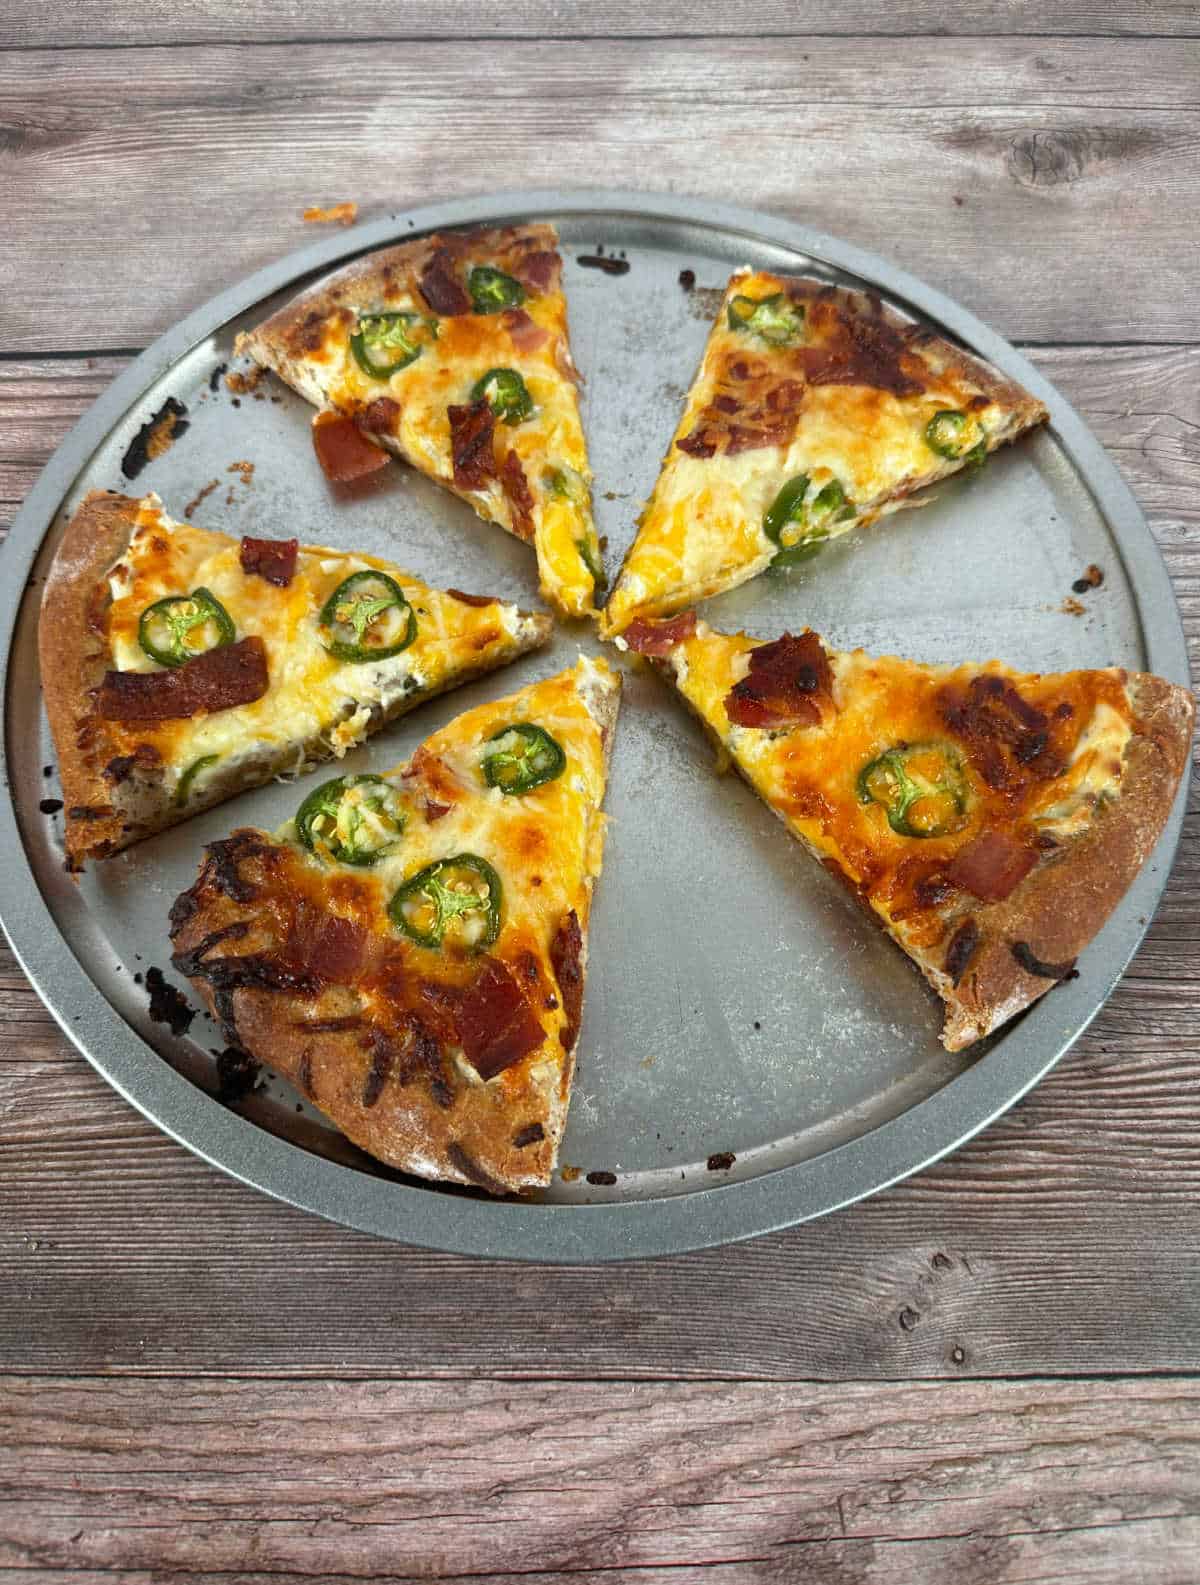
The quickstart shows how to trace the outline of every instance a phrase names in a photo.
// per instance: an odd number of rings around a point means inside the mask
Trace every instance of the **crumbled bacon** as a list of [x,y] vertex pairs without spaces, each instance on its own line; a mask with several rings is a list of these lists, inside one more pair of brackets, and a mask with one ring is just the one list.
[[818,724],[825,707],[832,704],[832,673],[827,656],[816,633],[808,631],[797,637],[787,634],[775,641],[751,650],[749,674],[732,688],[724,703],[731,724],[764,728]]
[[250,575],[257,575],[273,585],[285,589],[294,575],[298,551],[298,540],[294,538],[283,541],[242,536],[240,552],[240,561],[243,571]]
[[203,712],[214,712],[254,702],[266,693],[269,683],[266,654],[262,639],[256,636],[207,651],[172,669],[154,672],[108,671],[97,693],[97,712],[102,718],[117,720],[162,720],[184,718]]
[[557,982],[562,1006],[566,1017],[560,1036],[562,1046],[567,1053],[573,1049],[578,1037],[581,1021],[584,980],[582,962],[583,942],[579,920],[575,910],[571,909],[562,920],[550,945],[550,958]]
[[447,410],[451,434],[454,482],[460,489],[477,490],[485,487],[488,480],[495,477],[495,463],[493,444],[495,422],[493,410],[485,398],[468,405],[450,405]]
[[345,482],[371,473],[385,466],[388,460],[386,452],[368,440],[352,418],[330,411],[317,413],[312,426],[313,445],[324,475],[332,482]]
[[955,856],[947,871],[947,877],[952,884],[987,902],[998,902],[1007,898],[1038,862],[1038,853],[1008,834],[993,830],[984,832],[965,845]]
[[1025,701],[1012,683],[993,674],[973,677],[965,692],[951,686],[942,690],[938,701],[944,721],[965,744],[970,758],[987,784],[998,791],[1024,782],[1031,773],[1044,780],[1056,774],[1062,765],[1057,755],[1048,752],[1050,745],[1049,720],[1043,712]]
[[380,396],[371,401],[357,417],[356,421],[360,429],[368,434],[381,435],[393,435],[397,432],[401,409],[400,404],[389,396]]
[[458,278],[455,267],[455,256],[451,249],[443,246],[435,251],[420,275],[420,290],[431,310],[436,314],[452,316],[470,312],[471,304],[467,292]]
[[532,352],[537,350],[549,340],[549,332],[537,324],[524,309],[507,309],[500,314],[500,322],[509,335],[516,349],[523,352]]
[[544,1032],[511,971],[501,960],[489,957],[456,1010],[459,1039],[466,1057],[483,1079],[490,1079],[514,1064],[543,1042]]
[[285,950],[288,965],[297,972],[333,983],[353,983],[363,970],[369,953],[370,935],[366,928],[349,919],[326,912],[315,904],[301,902],[290,921]]
[[560,280],[561,260],[557,252],[550,250],[538,250],[529,254],[517,268],[516,273],[521,282],[535,295],[548,293],[557,289]]
[[689,455],[704,459],[714,456],[717,448],[716,443],[709,428],[705,427],[694,430],[676,442],[677,448]]
[[668,619],[638,618],[625,629],[622,636],[629,649],[646,656],[662,657],[670,653],[675,645],[692,637],[695,633],[697,620],[695,612],[690,610]]
[[533,510],[534,500],[518,454],[513,448],[506,452],[499,473],[500,482],[511,509],[513,528],[516,534],[525,541],[532,540],[534,533]]

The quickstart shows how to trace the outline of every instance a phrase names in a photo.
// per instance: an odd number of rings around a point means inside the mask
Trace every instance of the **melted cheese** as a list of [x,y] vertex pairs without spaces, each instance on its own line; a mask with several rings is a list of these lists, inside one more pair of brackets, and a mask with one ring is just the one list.
[[[383,380],[370,377],[356,361],[349,345],[355,321],[342,313],[329,315],[320,349],[286,361],[285,375],[316,405],[354,414],[382,395],[393,398],[401,408],[395,431],[378,437],[389,449],[466,500],[480,516],[515,533],[511,506],[498,480],[477,491],[455,486],[448,406],[467,404],[476,381],[493,367],[513,368],[522,376],[535,406],[531,416],[518,425],[495,425],[502,447],[518,453],[533,499],[534,540],[543,595],[569,616],[594,614],[592,579],[577,544],[595,538],[586,488],[578,500],[566,501],[552,492],[545,475],[566,466],[587,484],[591,478],[575,385],[562,371],[559,359],[569,360],[565,297],[559,292],[527,297],[523,310],[548,336],[542,347],[524,351],[512,340],[500,314],[451,316],[438,320],[438,335],[412,363]],[[391,295],[378,311],[429,313],[409,294]]]
[[[762,299],[782,290],[785,282],[771,274],[739,272],[730,281],[670,449],[603,619],[606,633],[616,634],[636,617],[666,613],[735,586],[766,569],[779,549],[762,528],[763,517],[785,483],[801,474],[809,477],[811,494],[835,479],[857,509],[857,517],[829,525],[829,539],[907,504],[896,496],[959,469],[961,463],[943,459],[926,444],[923,431],[938,409],[964,409],[978,391],[947,368],[939,372],[926,357],[927,385],[921,395],[902,397],[864,385],[810,385],[791,442],[701,459],[678,450],[676,443],[696,429],[717,390],[718,378],[732,356],[777,369],[778,378],[795,377],[785,348],[772,348],[759,338],[728,326],[727,306],[736,294]],[[994,402],[976,415],[990,446],[1002,439],[1009,415]]]
[[[381,559],[309,546],[299,549],[294,577],[285,589],[241,570],[239,543],[228,536],[169,519],[154,495],[140,502],[138,520],[127,551],[108,574],[111,596],[108,625],[112,664],[121,671],[155,671],[161,669],[140,647],[137,630],[141,613],[156,600],[206,587],[231,615],[238,639],[258,635],[267,649],[269,691],[254,703],[191,718],[154,723],[110,723],[125,753],[151,743],[167,765],[166,792],[171,793],[188,766],[201,757],[218,756],[210,776],[234,783],[240,767],[294,753],[284,767],[298,771],[319,741],[340,758],[404,697],[439,690],[461,672],[488,667],[513,652],[529,621],[513,605],[472,606],[435,590]],[[350,574],[364,570],[384,571],[399,584],[417,615],[417,637],[407,649],[388,659],[358,664],[336,660],[323,646],[318,626],[318,613],[334,589]]]
[[[771,730],[731,724],[724,703],[732,687],[747,674],[756,639],[714,633],[701,622],[694,637],[675,647],[665,662],[680,692],[705,721],[757,791],[816,856],[835,864],[905,945],[923,947],[941,938],[938,908],[914,905],[914,885],[945,867],[960,849],[987,828],[1050,834],[1065,841],[1085,832],[1105,803],[1119,796],[1125,751],[1132,734],[1132,712],[1122,672],[1110,670],[1043,676],[1013,674],[1000,666],[926,666],[892,657],[829,651],[835,708],[817,725]],[[1022,786],[998,791],[988,786],[971,762],[970,747],[949,728],[938,700],[942,690],[965,690],[972,677],[1000,676],[1015,686],[1022,698],[1052,719],[1057,708],[1069,704],[1070,716],[1056,720],[1054,745],[1064,748],[1062,773],[1044,782],[1031,774]],[[859,801],[857,783],[860,770],[895,745],[942,740],[957,744],[970,788],[964,828],[944,837],[914,838],[894,833],[880,804]]]
[[[604,661],[582,658],[576,668],[463,714],[426,740],[412,761],[387,773],[408,819],[396,850],[369,869],[348,870],[296,848],[310,874],[335,877],[326,894],[336,911],[365,923],[371,930],[400,938],[387,916],[387,904],[404,883],[430,863],[466,852],[484,858],[500,875],[503,895],[500,935],[488,953],[516,966],[530,951],[541,965],[549,964],[550,944],[565,914],[573,909],[586,930],[592,881],[600,872],[604,838],[605,744],[591,707],[620,685]],[[530,721],[546,729],[564,749],[567,765],[558,777],[522,795],[509,795],[486,785],[480,768],[493,734],[518,721]],[[456,967],[449,954],[405,942],[414,975],[453,976]],[[549,1041],[542,1059],[561,1067],[564,1052],[558,1037],[566,1018],[563,1007],[538,1009]],[[379,1020],[386,1023],[392,1010],[386,989],[375,990],[361,987]],[[295,827],[290,821],[278,835],[295,844]],[[460,1058],[461,1071],[476,1084],[480,1077]],[[439,810],[430,818],[429,795]],[[509,1083],[506,1073],[489,1082]],[[470,970],[469,957],[458,967]]]

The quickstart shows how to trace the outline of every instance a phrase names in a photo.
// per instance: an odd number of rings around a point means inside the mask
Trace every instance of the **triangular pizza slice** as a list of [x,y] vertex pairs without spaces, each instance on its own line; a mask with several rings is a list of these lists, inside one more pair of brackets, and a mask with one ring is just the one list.
[[606,777],[621,680],[604,662],[582,659],[575,668],[458,717],[426,740],[407,764],[387,775],[338,777],[311,791],[278,837],[244,829],[209,847],[197,883],[177,900],[170,915],[175,968],[189,979],[222,1027],[223,1036],[287,1077],[356,1144],[393,1168],[502,1193],[548,1182],[566,1117],[582,1010],[590,903],[602,858]]
[[478,514],[534,546],[542,594],[568,617],[594,614],[594,590],[604,580],[591,508],[590,473],[577,396],[578,375],[571,356],[556,231],[545,223],[490,230],[436,234],[366,255],[310,289],[238,341],[238,350],[276,373],[319,409],[313,431],[316,452],[329,478],[347,479],[379,465],[382,446],[466,501]]
[[768,568],[787,569],[810,559],[828,540],[904,506],[913,492],[962,469],[980,465],[988,453],[1048,417],[1041,403],[985,363],[882,305],[878,297],[809,278],[741,271],[729,282],[676,434],[603,618],[605,632],[616,634],[637,617],[665,614],[736,586]]
[[490,598],[435,589],[380,558],[285,541],[233,537],[169,519],[156,495],[136,499],[96,491],[87,496],[65,531],[45,588],[38,630],[44,696],[62,780],[68,865],[107,856],[236,793],[343,753],[381,726],[428,698],[546,643],[552,620]]
[[745,778],[801,842],[850,886],[922,971],[946,1005],[943,1043],[952,1051],[978,1041],[1075,971],[1075,960],[1124,894],[1160,836],[1187,760],[1195,712],[1191,693],[1152,675],[1114,668],[1049,675],[1021,674],[995,662],[946,666],[830,649],[812,630],[768,642],[713,631],[690,613],[631,624],[621,642],[649,657],[669,677]]

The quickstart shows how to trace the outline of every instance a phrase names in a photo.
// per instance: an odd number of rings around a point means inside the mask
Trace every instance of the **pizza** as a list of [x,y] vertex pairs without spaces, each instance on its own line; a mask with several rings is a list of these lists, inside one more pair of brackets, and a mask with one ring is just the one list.
[[543,596],[564,616],[590,616],[604,575],[591,510],[590,473],[577,396],[579,377],[571,356],[556,231],[548,224],[532,224],[492,230],[432,235],[366,255],[310,289],[238,341],[238,350],[276,373],[317,408],[312,438],[327,477],[342,481],[382,465],[384,447],[467,502],[478,514],[534,546]]
[[912,493],[955,472],[980,466],[990,452],[1048,417],[1041,403],[985,363],[882,305],[878,297],[808,278],[742,270],[731,277],[676,434],[601,622],[606,635],[617,634],[637,617],[666,614],[736,586],[766,570],[784,571],[806,563],[830,540],[911,503]]
[[286,540],[240,539],[169,518],[155,494],[136,499],[95,491],[86,497],[65,531],[47,579],[38,630],[44,697],[63,783],[68,868],[108,856],[238,792],[336,756],[424,700],[547,642],[551,619],[478,595],[434,589],[385,560]]
[[606,777],[621,680],[602,660],[581,659],[576,667],[462,715],[425,740],[407,764],[388,774],[335,777],[309,792],[277,836],[246,828],[208,847],[198,880],[171,908],[172,960],[219,1022],[224,1037],[288,1078],[349,1138],[377,1159],[404,1171],[503,1193],[549,1182],[565,1120],[582,1012],[591,896],[602,860]]
[[1076,959],[1126,891],[1163,830],[1187,759],[1195,716],[1191,693],[1152,675],[1114,668],[1047,675],[1021,674],[996,662],[947,666],[831,649],[811,629],[770,642],[716,632],[688,611],[667,619],[638,619],[620,641],[667,675],[747,781],[811,853],[844,880],[918,966],[945,1004],[944,1045],[955,1051],[983,1038],[1062,980],[1076,975]]

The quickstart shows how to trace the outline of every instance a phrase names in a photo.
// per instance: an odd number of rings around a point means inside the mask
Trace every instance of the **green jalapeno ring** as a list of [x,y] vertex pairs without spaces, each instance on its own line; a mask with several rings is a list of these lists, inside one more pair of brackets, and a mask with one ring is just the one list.
[[[923,839],[948,835],[961,828],[968,801],[968,785],[961,758],[951,745],[935,742],[922,742],[914,744],[898,744],[867,763],[859,772],[856,783],[859,801],[864,804],[879,803],[884,809],[891,829],[901,836]],[[943,773],[934,780],[917,769],[914,762],[927,755],[937,755],[943,763]],[[916,806],[927,800],[941,801],[942,809],[940,816],[936,801],[932,818],[915,825],[913,815]]]
[[534,405],[526,384],[519,372],[508,367],[497,367],[488,370],[473,386],[470,393],[471,403],[485,398],[497,418],[511,426],[519,425],[533,413]]
[[183,771],[176,786],[172,802],[174,808],[182,808],[187,804],[196,776],[218,762],[221,756],[213,752],[194,759]]
[[[566,754],[556,739],[542,727],[530,722],[517,722],[499,729],[486,741],[502,745],[483,757],[481,768],[486,786],[499,788],[505,795],[518,795],[528,792],[557,778],[566,767]],[[502,746],[503,741],[515,735],[521,740],[520,745]]]
[[811,479],[802,473],[783,484],[763,519],[764,534],[780,548],[770,565],[773,570],[785,570],[811,558],[831,536],[833,525],[856,517],[856,508],[847,499],[844,488],[836,478],[828,481],[810,501],[806,501]]
[[608,586],[607,575],[600,559],[599,548],[594,535],[589,535],[574,541],[581,559],[592,579],[595,594],[602,597]]
[[804,310],[803,305],[793,305],[782,291],[760,300],[739,294],[730,301],[727,310],[727,323],[731,329],[750,332],[772,345],[784,345],[796,338],[803,330]]
[[[304,799],[294,819],[297,836],[304,847],[316,855],[319,845],[336,861],[358,867],[371,866],[395,850],[405,823],[404,815],[395,805],[394,793],[390,783],[378,775],[362,774],[334,778],[320,785]],[[395,825],[395,838],[371,843],[362,839],[370,836],[369,823],[357,806],[347,803],[347,795],[362,786],[378,786],[383,791],[360,799],[361,807]],[[392,794],[392,809],[385,808],[386,796]],[[327,822],[332,829],[321,829]]]
[[[139,645],[150,658],[167,667],[179,666],[200,653],[233,643],[236,638],[235,624],[226,609],[207,588],[199,587],[190,593],[168,596],[152,604],[140,614],[138,630]],[[188,635],[211,622],[216,630],[216,640],[202,649],[191,649],[187,643]]]
[[929,419],[924,432],[925,444],[937,454],[950,460],[965,460],[974,463],[975,453],[981,449],[986,456],[986,437],[979,422],[960,410],[939,410]]
[[[484,929],[477,939],[466,944],[469,951],[476,952],[494,943],[499,933],[502,901],[502,886],[499,875],[487,861],[473,854],[464,852],[429,864],[408,879],[393,896],[388,906],[389,917],[400,932],[419,945],[435,950],[443,947],[447,930],[454,919],[474,913],[483,915]],[[414,904],[433,916],[425,927],[414,922],[405,909]]]
[[[410,327],[423,324],[431,336],[436,336],[437,321],[427,319],[409,310],[360,316],[350,340],[350,347],[355,360],[367,375],[376,379],[385,379],[415,361],[423,352],[425,345],[410,333]],[[374,348],[386,353],[395,350],[396,356],[387,361],[377,360],[372,354]]]
[[478,314],[491,314],[505,309],[519,307],[524,303],[526,294],[522,284],[511,276],[491,266],[474,266],[469,273],[467,287],[474,312]]
[[[351,663],[361,663],[390,658],[410,646],[416,638],[418,625],[415,611],[397,583],[386,574],[368,568],[348,576],[338,585],[322,607],[318,618],[319,626],[329,630],[331,637],[323,646],[334,658]],[[393,643],[373,645],[365,641],[372,624],[393,608],[402,618],[407,612],[407,622],[401,637]],[[352,631],[353,638],[337,637],[339,628]],[[383,589],[373,597],[366,591],[369,584]],[[351,598],[353,590],[363,590]]]

